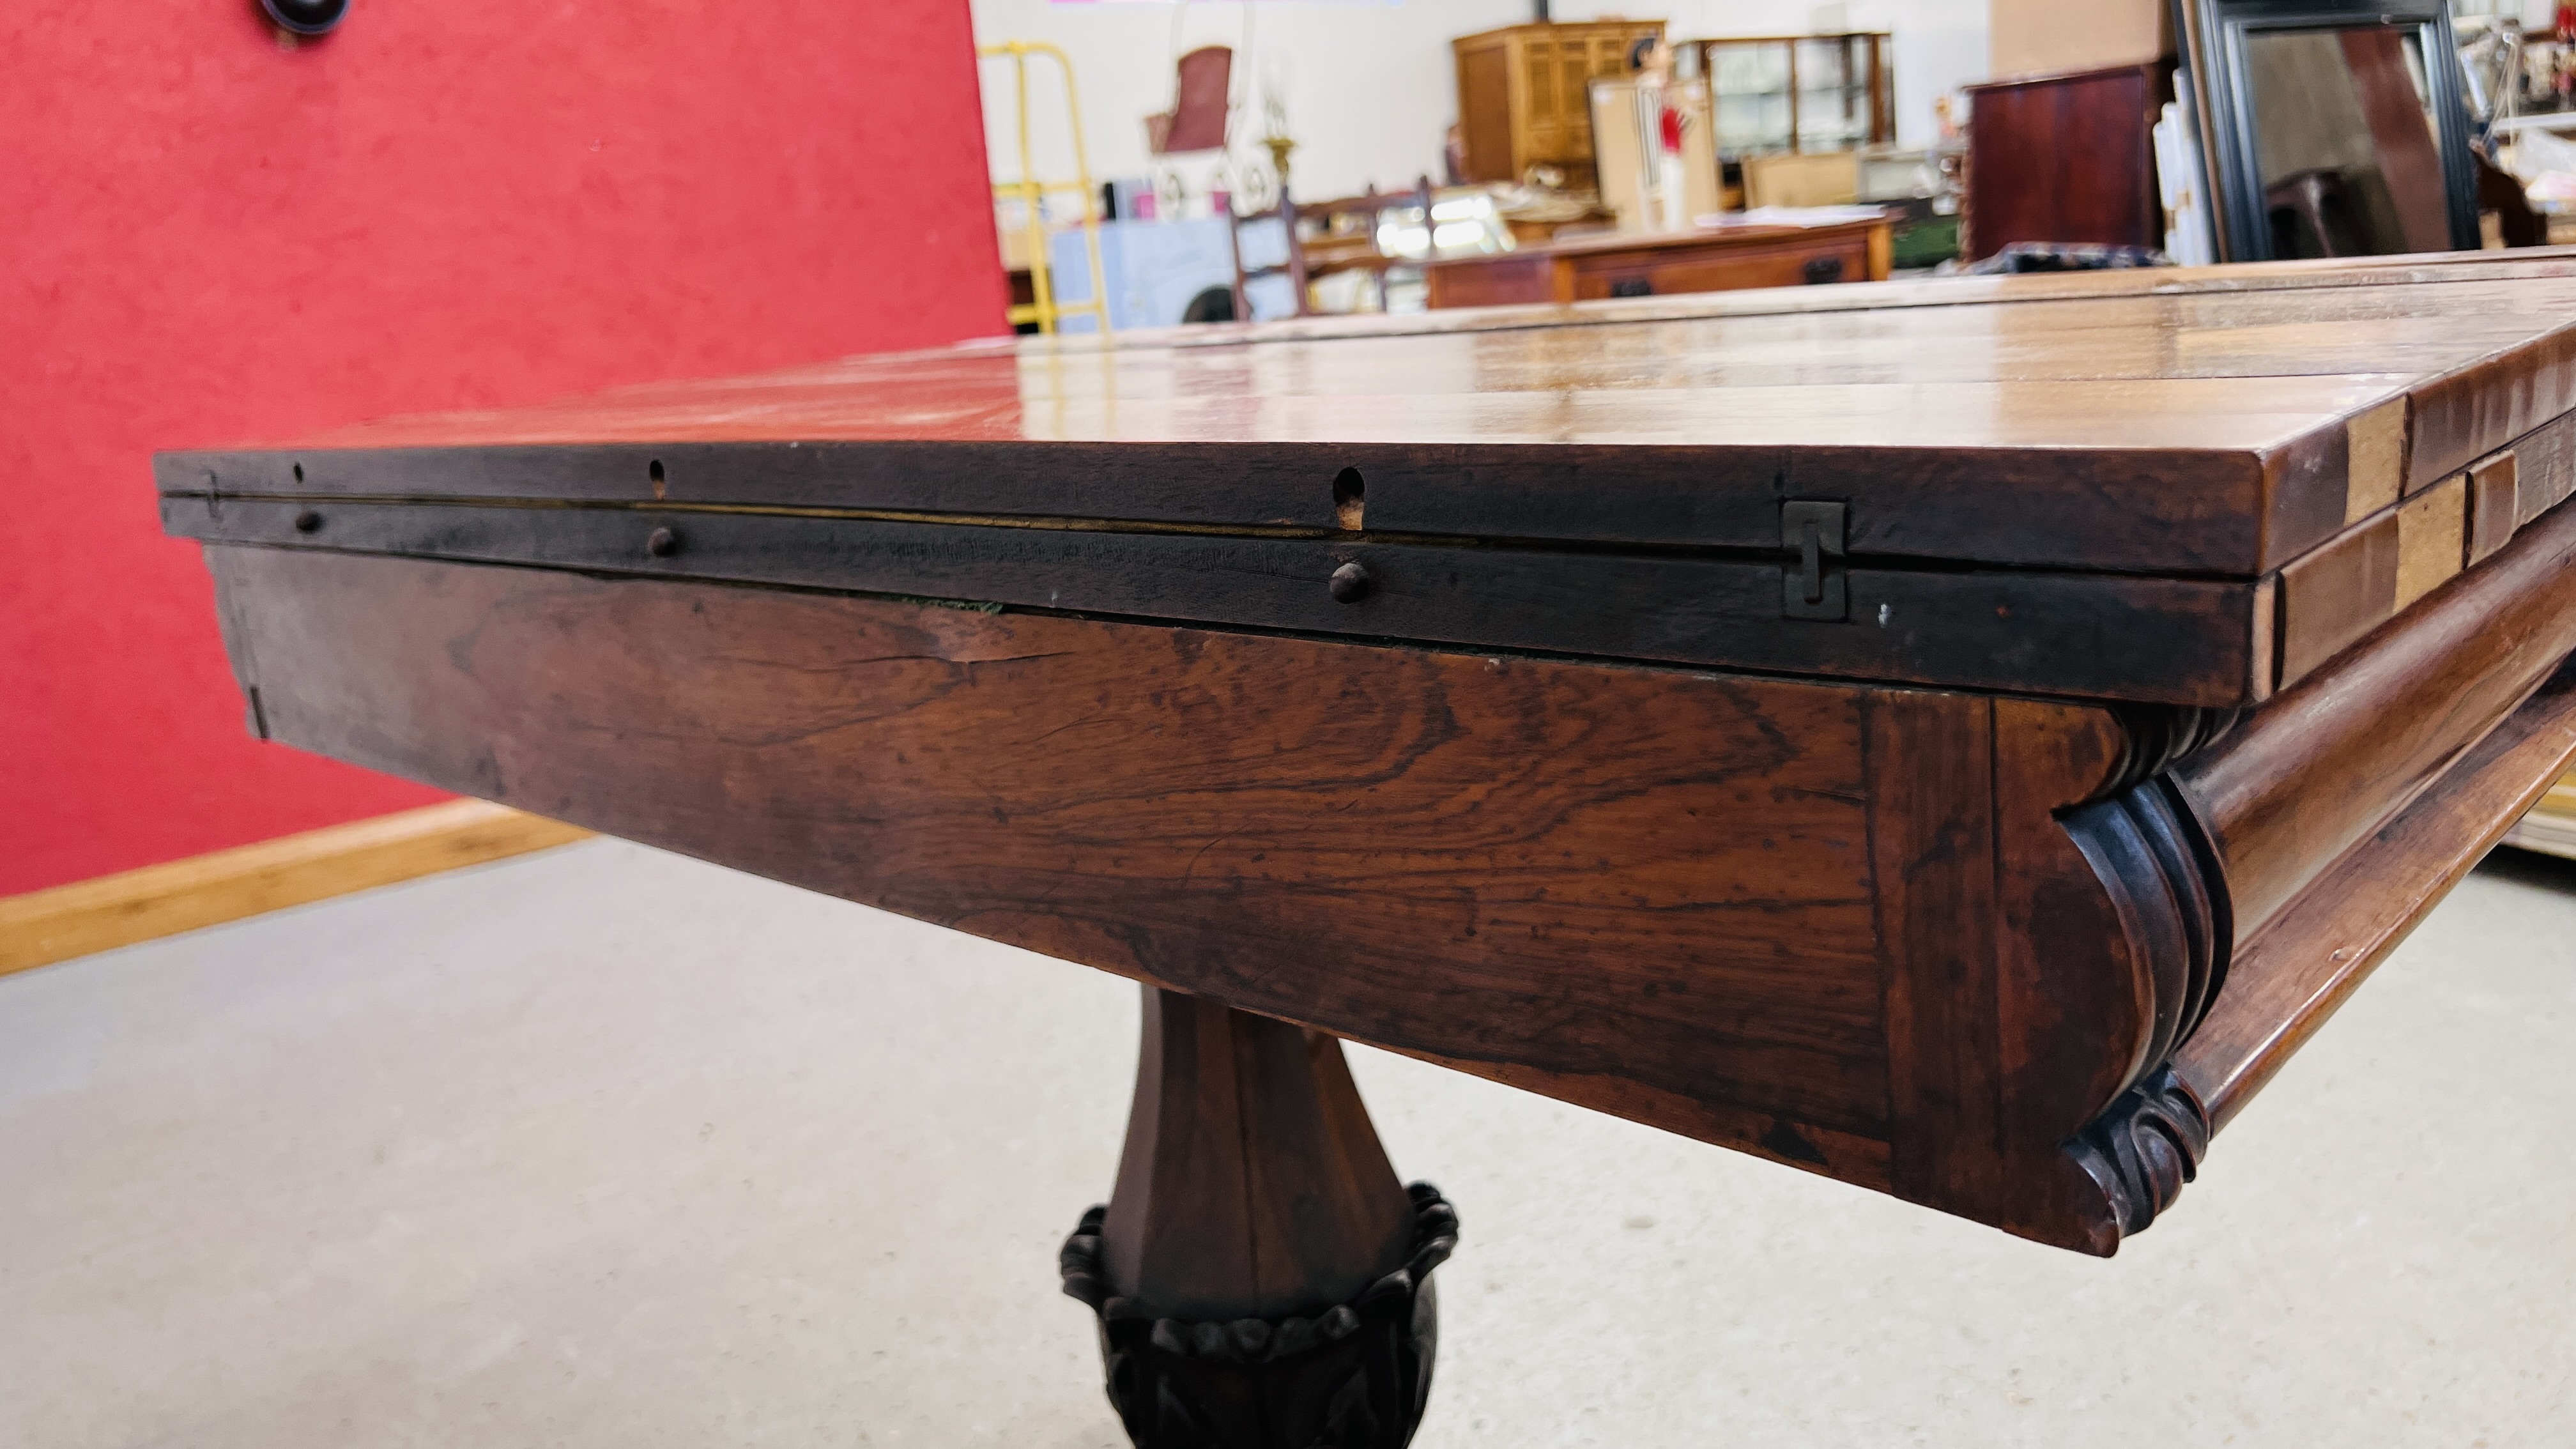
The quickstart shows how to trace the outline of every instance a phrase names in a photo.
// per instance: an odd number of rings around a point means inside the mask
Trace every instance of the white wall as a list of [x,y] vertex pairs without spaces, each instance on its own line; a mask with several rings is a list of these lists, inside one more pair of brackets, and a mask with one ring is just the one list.
[[2461,16],[2491,14],[2518,17],[2523,21],[2527,34],[2549,29],[2555,22],[2556,0],[2465,0],[2455,0],[2454,13]]
[[[1150,164],[1142,118],[1171,104],[1175,61],[1180,53],[1203,44],[1226,44],[1236,49],[1236,148],[1266,158],[1257,144],[1263,125],[1258,97],[1272,87],[1285,100],[1288,133],[1299,143],[1289,163],[1294,191],[1308,199],[1411,186],[1421,173],[1439,177],[1445,132],[1456,116],[1450,38],[1525,20],[1533,10],[1528,0],[1415,0],[1399,4],[1354,0],[1206,0],[1178,5],[1162,0],[1067,4],[1044,0],[972,0],[972,15],[979,45],[1014,39],[1052,41],[1072,57],[1091,172],[1096,177],[1143,175]],[[1067,175],[1072,160],[1064,139],[1063,102],[1050,62],[1031,61],[1032,146],[1043,176]],[[987,59],[982,67],[988,147],[997,179],[1017,174],[1010,62]],[[1212,167],[1187,167],[1194,180]]]
[[[1142,117],[1170,105],[1174,61],[1185,49],[1216,42],[1237,48],[1237,148],[1255,156],[1262,125],[1258,96],[1273,86],[1286,102],[1294,190],[1309,198],[1410,186],[1419,174],[1440,175],[1443,139],[1456,114],[1451,38],[1530,19],[1531,0],[1223,0],[1060,3],[1056,0],[971,0],[977,41],[1042,40],[1063,47],[1073,61],[1091,173],[1097,178],[1143,175],[1149,162]],[[1986,0],[1860,0],[1824,5],[1801,0],[1555,0],[1555,17],[1573,21],[1623,13],[1667,17],[1674,37],[1806,33],[1821,29],[1882,29],[1894,32],[1900,141],[1920,145],[1931,138],[1933,97],[1986,75]],[[1050,62],[1031,62],[1030,128],[1036,164],[1044,177],[1071,174],[1063,95]],[[1010,62],[987,59],[983,68],[987,138],[996,178],[1018,174]],[[1189,167],[1195,185],[1212,166]]]

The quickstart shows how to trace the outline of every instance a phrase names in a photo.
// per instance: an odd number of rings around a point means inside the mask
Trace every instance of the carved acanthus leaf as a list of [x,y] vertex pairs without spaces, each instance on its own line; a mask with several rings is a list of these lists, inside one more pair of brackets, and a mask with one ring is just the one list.
[[2212,1125],[2204,1107],[2168,1066],[2162,1066],[2124,1093],[2068,1144],[2068,1151],[2104,1191],[2123,1236],[2141,1231],[2174,1202],[2183,1186],[2193,1180],[2211,1141]]

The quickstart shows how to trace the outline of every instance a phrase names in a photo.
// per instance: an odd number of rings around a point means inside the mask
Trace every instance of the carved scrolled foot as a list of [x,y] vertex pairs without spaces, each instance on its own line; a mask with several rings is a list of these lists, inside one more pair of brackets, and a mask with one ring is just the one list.
[[2205,1108],[2169,1067],[2163,1065],[2126,1091],[2066,1145],[2068,1153],[2102,1189],[2122,1236],[2143,1230],[2176,1200],[2183,1186],[2193,1180],[2214,1132]]
[[1456,1247],[1457,1214],[1429,1183],[1407,1188],[1413,1207],[1412,1247],[1402,1266],[1378,1278],[1349,1301],[1317,1313],[1203,1323],[1156,1315],[1147,1305],[1112,1294],[1101,1260],[1105,1207],[1090,1208],[1061,1252],[1063,1290],[1098,1313],[1110,1400],[1139,1449],[1399,1449],[1409,1441],[1426,1406],[1436,1345],[1436,1298],[1428,1276]]

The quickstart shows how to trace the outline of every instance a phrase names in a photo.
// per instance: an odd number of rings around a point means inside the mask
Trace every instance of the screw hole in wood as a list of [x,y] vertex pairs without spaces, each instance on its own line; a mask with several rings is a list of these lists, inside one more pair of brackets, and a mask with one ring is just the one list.
[[1363,476],[1355,467],[1345,467],[1336,476],[1331,487],[1338,524],[1342,529],[1356,531],[1363,528],[1365,483]]

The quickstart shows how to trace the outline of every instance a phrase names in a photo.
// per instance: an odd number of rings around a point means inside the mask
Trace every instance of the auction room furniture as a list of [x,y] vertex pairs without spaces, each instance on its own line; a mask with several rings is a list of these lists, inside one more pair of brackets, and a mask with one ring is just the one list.
[[1298,241],[1300,211],[1283,182],[1271,208],[1247,213],[1228,212],[1234,280],[1230,321],[1247,321],[1309,315],[1312,310],[1304,253]]
[[1592,79],[1627,75],[1629,51],[1638,40],[1662,35],[1663,21],[1612,21],[1522,24],[1454,39],[1459,122],[1464,149],[1461,180],[1472,182],[1520,182],[1538,164],[1558,169],[1567,188],[1583,192],[1596,184],[1588,88]]
[[1675,233],[1606,233],[1551,241],[1510,252],[1434,262],[1427,267],[1428,305],[1433,309],[1515,303],[1555,302],[1886,279],[1890,270],[1891,222],[1879,218],[1812,227],[1735,225],[1697,228]]
[[2019,242],[2091,243],[2162,248],[2164,221],[2155,168],[2153,132],[2161,107],[2172,98],[2169,63],[2158,63],[1972,85],[1961,256],[1981,260]]
[[1893,144],[1896,139],[1892,36],[1884,31],[1785,37],[1740,37],[1682,41],[1680,47],[1700,51],[1700,73],[1710,79],[1715,98],[1718,151],[1725,160],[1782,152],[1834,151]]
[[2315,254],[2322,244],[2368,255],[2479,247],[2478,182],[2448,0],[2183,0],[2183,39],[2207,164],[2221,256],[2232,261]]
[[1095,259],[1106,289],[1106,323],[1112,330],[1179,325],[1194,298],[1212,288],[1231,293],[1238,283],[1236,222],[1226,216],[1181,219],[1104,221],[1098,224],[1096,243],[1077,228],[1054,232],[1050,237],[1053,293],[1068,314],[1058,325],[1066,333],[1096,332],[1100,320],[1082,313],[1092,299],[1089,266]]
[[[1660,138],[1649,138],[1642,129],[1650,118],[1641,109],[1637,82],[1629,76],[1594,80],[1590,90],[1599,205],[1610,212],[1621,230],[1642,231],[1660,226]],[[1684,220],[1724,210],[1720,167],[1716,156],[1708,90],[1700,78],[1682,78],[1665,87],[1660,104],[1682,116],[1679,170],[1684,202],[1679,214]]]
[[1173,109],[1146,116],[1149,152],[1159,157],[1215,151],[1226,147],[1231,113],[1232,48],[1210,44],[1183,54],[1176,64]]
[[[1450,1206],[1391,1171],[1334,1039],[1363,1040],[2087,1254],[2105,1254],[2170,1210],[2221,1129],[2576,754],[2576,369],[2576,261],[2529,260],[1970,279],[1175,333],[1010,339],[157,459],[166,525],[203,545],[251,730],[273,739],[1135,978],[1147,1021],[1123,1164],[1062,1250],[1062,1286],[1097,1314],[1113,1403],[1140,1444],[1398,1446],[1422,1410],[1434,1351],[1431,1273],[1459,1240]],[[2318,1210],[2349,1211],[2374,1185],[2325,1179]]]
[[1805,207],[1848,205],[1861,199],[1861,153],[1847,152],[1785,153],[1747,158],[1741,163],[1746,207],[1753,208],[1776,206]]
[[1314,315],[1313,281],[1342,272],[1363,271],[1372,275],[1377,310],[1386,311],[1387,272],[1419,262],[1385,250],[1382,233],[1389,225],[1417,224],[1422,230],[1426,250],[1432,231],[1433,189],[1427,175],[1409,192],[1380,193],[1373,187],[1364,194],[1309,203],[1294,202],[1284,187],[1271,210],[1234,216],[1235,320],[1267,320],[1286,315]]
[[[1343,272],[1366,272],[1371,275],[1377,310],[1386,310],[1387,273],[1393,269],[1418,266],[1421,254],[1429,250],[1435,226],[1433,217],[1434,189],[1428,176],[1422,176],[1412,190],[1380,193],[1373,185],[1366,193],[1298,205],[1298,242],[1304,274],[1310,281]],[[1418,229],[1422,244],[1408,257],[1403,248],[1392,248],[1393,233]]]

